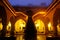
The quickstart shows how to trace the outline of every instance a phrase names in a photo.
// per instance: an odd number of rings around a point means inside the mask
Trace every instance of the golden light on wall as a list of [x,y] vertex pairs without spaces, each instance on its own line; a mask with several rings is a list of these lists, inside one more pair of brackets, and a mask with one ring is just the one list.
[[48,25],[48,30],[50,31],[54,30],[53,29],[51,22],[49,22]]
[[20,19],[16,21],[15,26],[15,31],[20,32],[18,31],[23,31],[26,25],[26,22],[22,19]]
[[1,21],[0,24],[0,30],[2,30],[3,26]]
[[48,13],[44,11],[40,11],[36,13],[31,17],[33,18],[38,15],[43,15],[44,16]]
[[10,20],[7,26],[7,31],[11,31],[11,23]]
[[37,13],[41,14],[45,14],[47,13],[43,11],[41,11]]
[[41,32],[45,32],[45,26],[43,21],[39,19],[34,22],[36,27],[37,31]]
[[58,34],[60,34],[60,24],[58,24],[57,27]]

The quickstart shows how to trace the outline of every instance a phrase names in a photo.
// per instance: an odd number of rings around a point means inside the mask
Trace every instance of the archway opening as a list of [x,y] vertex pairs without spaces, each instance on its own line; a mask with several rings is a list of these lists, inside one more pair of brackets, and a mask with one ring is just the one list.
[[11,31],[11,22],[9,20],[6,30],[7,28],[7,31]]
[[26,22],[22,19],[20,19],[16,21],[15,26],[15,32],[19,32],[23,33],[26,25]]
[[45,25],[43,21],[39,19],[38,19],[34,22],[35,24],[35,26],[37,30],[37,33],[40,34],[40,33],[45,34]]

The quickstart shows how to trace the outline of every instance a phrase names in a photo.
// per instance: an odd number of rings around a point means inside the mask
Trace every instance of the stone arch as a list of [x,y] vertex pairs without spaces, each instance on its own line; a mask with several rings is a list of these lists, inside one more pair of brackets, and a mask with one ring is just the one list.
[[[21,14],[24,12],[15,12],[17,13],[16,16],[11,16],[10,20],[11,24],[11,33],[10,31],[11,36],[14,36],[15,29],[15,25],[16,21],[20,20],[18,19],[23,19],[26,23],[26,18],[28,17],[24,14]],[[24,19],[24,17],[25,17],[25,18]]]

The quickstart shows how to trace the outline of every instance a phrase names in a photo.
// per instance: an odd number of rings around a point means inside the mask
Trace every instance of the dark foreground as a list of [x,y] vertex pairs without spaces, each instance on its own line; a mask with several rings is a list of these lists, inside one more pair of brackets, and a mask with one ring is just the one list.
[[[23,35],[17,35],[14,37],[0,37],[0,40],[24,40],[24,39]],[[60,37],[46,37],[46,35],[37,35],[37,40],[60,40]]]

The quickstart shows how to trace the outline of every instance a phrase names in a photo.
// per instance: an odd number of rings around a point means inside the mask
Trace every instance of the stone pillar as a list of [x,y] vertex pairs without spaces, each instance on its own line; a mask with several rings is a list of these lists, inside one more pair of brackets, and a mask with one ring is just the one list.
[[3,28],[1,32],[1,36],[4,37],[5,37],[6,33],[6,29],[7,23],[7,16],[5,8],[2,6],[0,6],[0,15],[2,19],[2,22]]
[[10,21],[11,23],[11,33],[10,31],[11,37],[14,37],[14,32],[15,28],[14,23],[15,25],[15,17],[11,17]]

